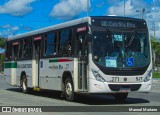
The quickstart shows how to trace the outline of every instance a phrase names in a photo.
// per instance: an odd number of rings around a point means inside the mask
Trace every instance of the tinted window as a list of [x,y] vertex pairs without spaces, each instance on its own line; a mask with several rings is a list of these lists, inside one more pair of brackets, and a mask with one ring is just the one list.
[[71,45],[72,41],[72,37],[71,30],[63,30],[65,31],[61,31],[60,34],[60,52],[59,50],[60,55],[65,56],[71,56],[72,54],[72,48],[71,50],[72,44]]
[[23,40],[20,40],[19,45],[19,59],[22,59],[23,57]]
[[9,42],[7,42],[6,47],[6,61],[10,61],[12,58],[12,44]]
[[45,47],[44,54],[45,56],[50,55],[56,55],[56,46],[55,48],[56,34],[54,33],[50,33],[46,35],[45,36]]
[[24,49],[23,54],[24,58],[31,58],[32,56],[32,39],[28,39],[24,40]]
[[13,50],[14,60],[17,60],[18,54],[18,48],[19,46],[18,41],[16,45],[13,45]]

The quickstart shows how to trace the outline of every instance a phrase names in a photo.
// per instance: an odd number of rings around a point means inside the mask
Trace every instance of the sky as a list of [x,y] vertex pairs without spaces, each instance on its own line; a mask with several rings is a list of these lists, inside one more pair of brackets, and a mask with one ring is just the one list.
[[[9,37],[14,36],[18,34],[22,34],[31,31],[45,27],[57,24],[76,19],[81,18],[86,16],[87,2],[87,0],[0,0],[0,37],[8,38]],[[125,16],[127,17],[142,18],[142,9],[146,9],[145,10],[143,17],[148,23],[150,34],[153,35],[154,26],[153,26],[155,22],[156,33],[156,37],[159,38],[160,34],[160,0],[94,0],[89,0],[89,16],[102,16],[111,15],[124,16],[124,1],[125,1]]]

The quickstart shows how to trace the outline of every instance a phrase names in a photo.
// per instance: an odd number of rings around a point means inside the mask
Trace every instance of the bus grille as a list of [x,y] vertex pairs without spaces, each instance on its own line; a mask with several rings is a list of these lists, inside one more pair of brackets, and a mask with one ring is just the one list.
[[130,91],[135,91],[139,90],[139,89],[141,86],[141,84],[132,84],[128,85],[116,84],[117,85],[113,84],[109,84],[109,88],[113,91],[118,91],[122,88],[130,88],[132,90]]

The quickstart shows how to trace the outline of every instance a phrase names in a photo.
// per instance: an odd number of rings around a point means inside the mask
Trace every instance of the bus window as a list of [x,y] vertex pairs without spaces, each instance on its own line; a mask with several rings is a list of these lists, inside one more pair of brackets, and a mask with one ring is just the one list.
[[11,43],[8,42],[6,46],[6,61],[11,61],[12,59],[12,47]]
[[87,46],[86,42],[87,44],[86,39],[86,33],[79,33],[81,34],[77,34],[77,45],[76,54],[79,56],[81,56],[85,54],[87,52],[83,52],[86,50]]
[[71,56],[72,54],[72,37],[71,30],[63,30],[65,31],[61,31],[60,34],[60,52],[59,50],[60,54],[60,55],[65,56]]
[[18,42],[14,42],[13,45],[13,51],[14,59],[16,62],[18,55],[18,49],[19,43]]
[[55,41],[56,37],[56,34],[54,33],[50,33],[46,35],[45,36],[45,43],[44,41],[45,45],[45,46],[44,50],[45,48],[44,53],[45,56],[52,55],[56,55],[56,50],[55,43],[56,39]]
[[20,40],[19,49],[19,59],[22,59],[23,57],[23,40]]
[[24,58],[31,58],[32,56],[32,39],[28,39],[24,40],[24,47],[23,54]]

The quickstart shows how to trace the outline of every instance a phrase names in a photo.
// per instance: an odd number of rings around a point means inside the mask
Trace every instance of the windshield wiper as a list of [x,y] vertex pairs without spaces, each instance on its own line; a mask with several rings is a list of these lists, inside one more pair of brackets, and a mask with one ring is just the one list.
[[129,42],[126,46],[127,47],[129,47],[132,43],[135,38],[137,32],[135,30],[134,36],[133,34]]

